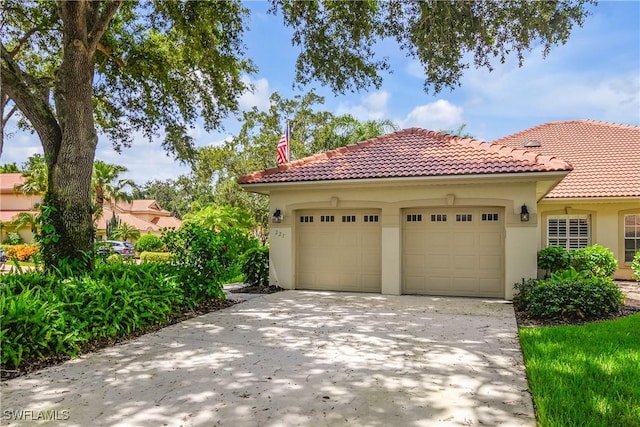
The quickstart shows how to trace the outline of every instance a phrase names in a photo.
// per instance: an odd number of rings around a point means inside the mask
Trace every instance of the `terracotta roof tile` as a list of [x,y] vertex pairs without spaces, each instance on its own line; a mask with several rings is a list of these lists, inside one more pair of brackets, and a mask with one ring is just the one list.
[[21,173],[2,173],[0,176],[0,192],[7,193],[13,193],[15,185],[21,184],[25,181]]
[[[526,150],[542,155],[557,156],[570,162],[574,168],[545,198],[588,198],[611,197],[640,197],[640,127],[589,120],[573,120],[547,123],[494,141],[493,143]],[[523,147],[527,141],[535,141],[540,143],[539,147]]]
[[356,144],[297,160],[284,165],[256,172],[239,178],[239,183],[243,184],[341,180],[348,179],[366,179],[406,177],[419,177],[482,174],[558,171],[571,171],[571,165],[555,157],[545,156],[527,150],[519,149],[462,138],[416,128],[410,128],[375,138]]

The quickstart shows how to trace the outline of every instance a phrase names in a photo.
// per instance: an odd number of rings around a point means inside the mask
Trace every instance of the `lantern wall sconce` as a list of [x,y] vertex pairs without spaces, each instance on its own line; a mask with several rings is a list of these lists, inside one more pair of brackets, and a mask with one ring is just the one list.
[[528,209],[526,205],[524,203],[521,208],[520,218],[522,222],[526,222],[529,221],[530,218]]
[[280,209],[276,209],[272,216],[272,222],[275,223],[281,223],[283,219],[284,216],[281,210]]

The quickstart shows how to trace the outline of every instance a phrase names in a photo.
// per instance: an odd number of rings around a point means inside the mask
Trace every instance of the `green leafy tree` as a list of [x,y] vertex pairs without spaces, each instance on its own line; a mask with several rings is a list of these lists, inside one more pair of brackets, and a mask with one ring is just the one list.
[[0,166],[0,173],[21,173],[21,169],[17,166],[15,162],[13,163],[9,163],[1,165]]
[[229,206],[221,206],[209,205],[197,211],[185,215],[184,222],[188,222],[197,224],[202,227],[218,231],[234,228],[250,230],[254,227],[254,222],[250,213],[241,208]]
[[[165,130],[164,148],[183,160],[193,152],[192,141],[185,136],[187,128],[201,116],[207,131],[218,127],[222,118],[237,109],[237,97],[246,89],[241,76],[254,70],[250,61],[244,58],[243,36],[249,11],[238,1],[128,1],[116,0],[40,1],[4,0],[0,51],[1,99],[10,99],[41,140],[48,169],[48,185],[43,205],[47,237],[42,239],[45,268],[52,269],[61,261],[80,269],[92,267],[93,226],[91,191],[92,166],[98,141],[98,128],[113,142],[116,149],[129,145],[136,131],[151,139]],[[388,60],[376,56],[376,43],[383,38],[395,39],[408,56],[418,59],[425,66],[425,87],[436,91],[457,85],[470,57],[477,66],[491,68],[492,59],[503,61],[512,51],[522,64],[524,54],[535,44],[542,44],[546,55],[553,45],[566,42],[574,25],[583,23],[588,0],[570,0],[559,2],[447,2],[435,1],[299,2],[272,0],[271,13],[281,13],[284,25],[293,29],[292,44],[300,52],[296,65],[296,80],[301,86],[315,80],[339,93],[381,84],[381,73],[389,69]]]
[[121,223],[121,221],[118,217],[114,212],[109,220],[106,225],[106,233],[107,239],[115,239],[114,234],[115,230],[118,228]]

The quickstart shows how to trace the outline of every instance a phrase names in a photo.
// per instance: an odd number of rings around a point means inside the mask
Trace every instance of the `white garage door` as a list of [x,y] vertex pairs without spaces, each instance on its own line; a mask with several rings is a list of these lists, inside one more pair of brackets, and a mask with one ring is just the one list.
[[379,210],[315,210],[311,211],[296,211],[296,289],[332,290],[364,292],[381,292],[381,237],[380,214]]
[[482,207],[472,208],[440,208],[406,209],[403,214],[403,293],[410,294],[497,297],[504,297],[504,216],[502,208]]

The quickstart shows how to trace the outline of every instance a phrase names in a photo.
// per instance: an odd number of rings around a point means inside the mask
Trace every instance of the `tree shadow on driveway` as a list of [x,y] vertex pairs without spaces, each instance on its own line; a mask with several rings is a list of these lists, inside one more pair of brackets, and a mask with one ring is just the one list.
[[356,426],[509,425],[535,425],[533,410],[527,387],[512,306],[501,301],[466,298],[445,298],[323,292],[289,291],[263,296],[171,326],[129,342],[2,384],[3,422],[12,425],[30,425],[29,416],[20,421],[7,416],[7,410],[45,411],[68,410],[68,420],[53,420],[49,425],[82,426],[277,426],[342,425]]

